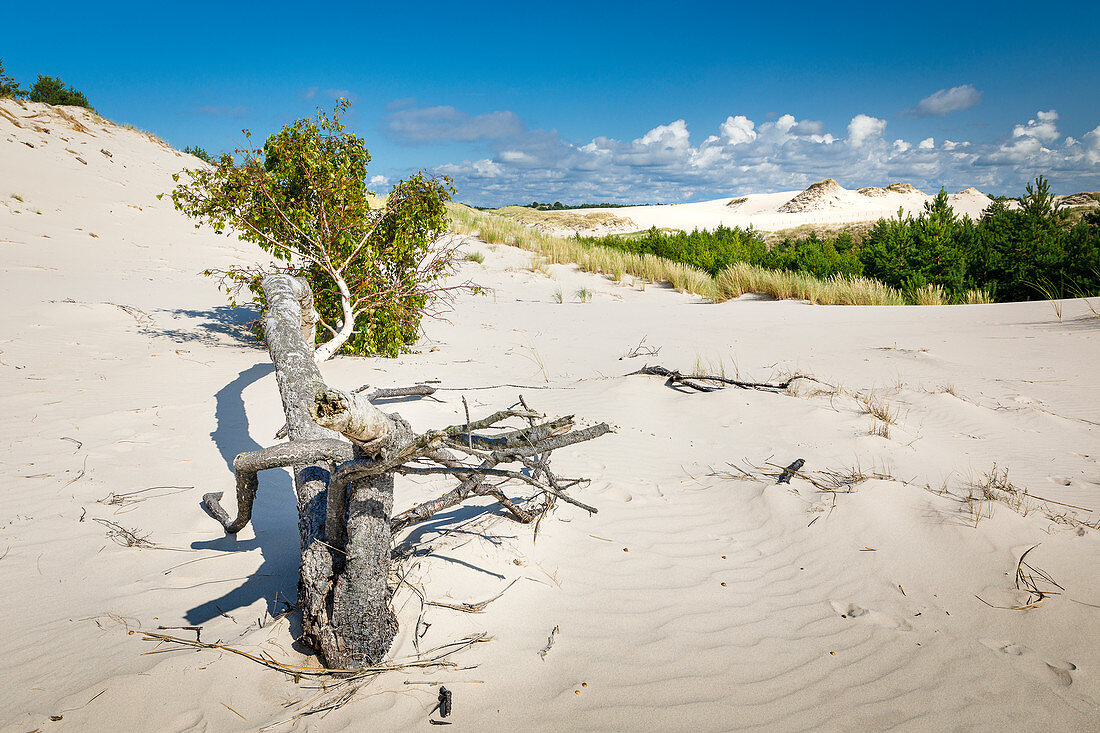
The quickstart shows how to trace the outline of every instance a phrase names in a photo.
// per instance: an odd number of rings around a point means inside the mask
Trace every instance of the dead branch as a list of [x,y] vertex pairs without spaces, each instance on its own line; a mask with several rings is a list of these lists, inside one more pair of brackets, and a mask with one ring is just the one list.
[[473,603],[452,603],[432,601],[427,601],[427,605],[451,609],[467,613],[482,613],[488,605],[499,598],[516,583],[520,579],[516,578],[498,594],[484,601]]
[[773,392],[782,392],[788,389],[793,382],[800,379],[814,379],[804,375],[795,375],[780,383],[774,383],[754,382],[730,379],[725,377],[706,375],[684,375],[677,371],[671,370],[661,366],[646,366],[639,370],[628,374],[626,376],[642,374],[666,377],[666,386],[674,387],[679,384],[701,392],[713,392],[724,388],[703,382],[712,382],[721,385],[727,385],[739,388]]

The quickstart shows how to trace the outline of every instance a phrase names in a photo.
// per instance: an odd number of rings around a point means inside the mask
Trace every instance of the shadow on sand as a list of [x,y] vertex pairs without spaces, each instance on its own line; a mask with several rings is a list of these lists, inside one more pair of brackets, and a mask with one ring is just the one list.
[[[186,612],[187,623],[198,625],[225,613],[232,616],[233,610],[245,607],[260,599],[264,600],[269,614],[273,616],[285,610],[285,603],[296,604],[296,588],[300,556],[296,500],[289,475],[285,470],[263,472],[251,522],[256,538],[241,541],[234,535],[192,543],[192,549],[238,552],[259,549],[264,562],[243,584]],[[239,453],[263,448],[249,434],[242,393],[247,387],[275,371],[271,363],[261,363],[246,369],[216,394],[216,428],[211,435],[229,469],[225,480],[227,505],[231,512],[236,507],[233,498],[233,459]]]
[[252,329],[259,316],[255,308],[248,306],[236,307],[218,306],[207,310],[177,309],[160,310],[156,313],[166,315],[177,323],[183,319],[200,320],[198,324],[191,326],[165,327],[156,323],[144,325],[144,330],[151,336],[169,339],[178,343],[196,343],[209,346],[219,346],[229,344],[261,350],[265,350],[262,342],[257,339]]

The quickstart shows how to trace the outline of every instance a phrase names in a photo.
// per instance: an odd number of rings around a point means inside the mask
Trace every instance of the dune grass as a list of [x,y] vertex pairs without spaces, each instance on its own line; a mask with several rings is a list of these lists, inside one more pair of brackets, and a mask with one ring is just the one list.
[[[549,264],[574,264],[584,271],[603,274],[619,282],[627,273],[642,283],[667,283],[676,290],[720,302],[749,293],[758,293],[778,299],[799,299],[818,304],[865,305],[903,305],[908,303],[904,293],[872,279],[839,275],[822,279],[798,272],[769,270],[745,263],[737,263],[713,277],[702,269],[649,254],[638,254],[553,236],[531,229],[516,220],[453,203],[448,205],[454,232],[462,234],[476,234],[488,243],[512,245],[537,254]],[[920,292],[919,303],[942,304],[948,302],[941,291],[931,289]]]

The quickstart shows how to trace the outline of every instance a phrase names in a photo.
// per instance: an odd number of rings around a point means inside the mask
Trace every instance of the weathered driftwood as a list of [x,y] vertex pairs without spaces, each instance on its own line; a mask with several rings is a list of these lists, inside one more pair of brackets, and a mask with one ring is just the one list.
[[[238,518],[231,523],[218,503],[218,494],[204,497],[206,506],[230,533],[238,530],[248,522],[256,491],[255,471],[278,466],[293,466],[302,556],[298,598],[303,627],[303,640],[317,650],[329,668],[357,668],[378,662],[385,654],[396,631],[397,623],[389,604],[388,574],[391,539],[389,521],[392,510],[392,475],[369,476],[348,486],[348,505],[353,519],[347,523],[347,548],[341,548],[325,542],[328,511],[328,483],[335,463],[368,455],[339,439],[339,434],[316,423],[310,413],[324,384],[313,356],[311,326],[307,328],[312,310],[312,295],[305,280],[279,275],[266,278],[263,283],[267,304],[264,331],[284,407],[290,443],[237,457],[243,471],[238,476]],[[401,429],[389,430],[391,421],[370,405],[370,414],[380,435],[401,436]]]
[[[263,280],[267,306],[264,329],[286,415],[288,443],[236,456],[234,463],[237,482],[237,518],[230,519],[216,492],[203,497],[207,510],[229,533],[237,532],[249,522],[258,487],[258,471],[293,465],[302,555],[299,599],[304,641],[315,648],[328,668],[357,669],[380,662],[397,631],[388,582],[393,534],[473,496],[491,496],[516,520],[527,523],[541,519],[558,498],[595,513],[596,509],[564,493],[587,480],[559,478],[549,471],[549,452],[598,437],[610,431],[606,423],[573,431],[573,416],[547,421],[521,401],[522,410],[503,410],[481,419],[417,435],[399,415],[382,413],[370,401],[381,396],[428,395],[435,389],[424,385],[363,395],[326,388],[314,360],[311,346],[315,315],[309,286],[301,279],[279,274]],[[449,474],[460,481],[456,489],[392,518],[394,474]],[[507,481],[519,481],[534,490],[534,495],[517,501],[508,497],[500,486]],[[491,435],[477,433],[515,417],[527,421],[527,427]],[[521,470],[498,468],[501,464],[520,464]]]

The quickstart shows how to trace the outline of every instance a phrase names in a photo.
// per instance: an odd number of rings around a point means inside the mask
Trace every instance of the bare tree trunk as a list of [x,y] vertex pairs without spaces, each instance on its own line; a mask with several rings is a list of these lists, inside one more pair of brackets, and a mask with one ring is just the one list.
[[337,334],[330,340],[318,346],[314,355],[315,360],[320,363],[332,357],[346,342],[354,332],[355,324],[355,316],[352,306],[350,290],[343,278],[336,274],[330,273],[337,285],[340,295],[343,322]]
[[[347,519],[347,543],[342,547],[325,541],[329,497],[327,488],[334,464],[328,461],[294,466],[294,480],[298,506],[302,559],[300,568],[299,599],[305,641],[319,651],[327,667],[353,669],[381,661],[397,629],[387,585],[391,548],[390,518],[393,500],[393,474],[367,477],[350,481],[346,492],[348,508],[340,501],[330,514]],[[312,415],[317,394],[326,390],[306,333],[312,334],[312,295],[305,281],[282,274],[266,278],[262,284],[268,304],[264,330],[286,414],[290,442],[336,439],[339,434],[316,423]],[[379,434],[371,447],[378,454],[409,433],[408,427],[379,412],[364,399]],[[356,445],[356,458],[371,457],[371,451]]]

